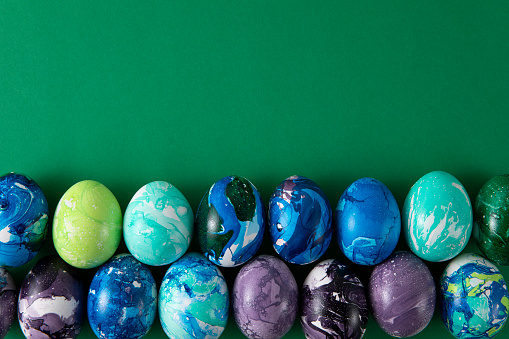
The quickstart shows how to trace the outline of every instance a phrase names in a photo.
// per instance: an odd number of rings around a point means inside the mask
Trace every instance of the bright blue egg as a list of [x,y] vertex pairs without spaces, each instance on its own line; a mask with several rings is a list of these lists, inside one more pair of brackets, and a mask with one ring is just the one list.
[[362,178],[351,184],[344,192],[339,200],[335,212],[336,235],[338,243],[343,253],[354,263],[362,265],[375,265],[386,259],[394,250],[399,239],[401,228],[401,219],[398,205],[393,195],[383,183],[373,178]]
[[157,291],[155,281],[149,269],[129,254],[121,254],[114,257],[99,268],[91,283],[88,295],[87,309],[90,326],[98,338],[130,338],[135,339],[143,337],[150,329],[154,321],[157,307]]
[[21,174],[9,173],[0,177],[0,266],[18,267],[30,261],[38,253],[42,246],[46,235],[48,216],[48,205],[45,197],[41,189],[35,181]]
[[283,181],[272,194],[269,203],[269,228],[271,240],[276,251],[283,259],[291,263],[300,264],[308,264],[320,258],[329,246],[332,236],[332,228],[331,223],[332,213],[329,201],[322,190],[311,180],[302,176],[292,176]]

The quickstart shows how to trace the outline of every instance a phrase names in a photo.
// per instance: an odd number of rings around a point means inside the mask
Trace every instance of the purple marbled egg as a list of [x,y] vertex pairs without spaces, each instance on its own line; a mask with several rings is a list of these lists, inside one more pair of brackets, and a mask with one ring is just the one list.
[[13,278],[11,274],[4,267],[0,267],[0,339],[5,337],[13,323],[16,315],[17,303],[17,293],[15,283]]
[[58,256],[47,256],[38,261],[28,274],[21,285],[18,304],[18,315],[20,326],[26,338],[76,338],[82,329],[85,312],[85,298],[84,287],[75,270]]
[[319,263],[313,268],[305,279],[301,293],[302,306],[300,319],[303,330],[307,338],[353,338],[360,339],[364,335],[368,319],[368,308],[366,295],[363,285],[356,275],[346,266],[337,260],[329,259]]
[[387,333],[396,337],[408,337],[418,334],[428,325],[433,315],[436,299],[436,291],[433,278],[429,270],[423,261],[410,252],[398,252],[393,254],[386,260],[375,267],[369,280],[369,297],[372,313],[377,324]]
[[298,306],[298,288],[294,277],[284,262],[274,256],[266,255],[256,257],[243,266],[236,277],[233,289],[233,311],[236,322],[243,334],[249,338],[281,338],[290,330],[296,317]]

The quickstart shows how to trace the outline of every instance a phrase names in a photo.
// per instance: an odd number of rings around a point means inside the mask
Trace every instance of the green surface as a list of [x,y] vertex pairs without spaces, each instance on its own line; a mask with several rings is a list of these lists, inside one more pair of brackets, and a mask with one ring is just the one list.
[[[509,172],[509,126],[509,2],[505,1],[294,1],[290,2],[216,1],[110,1],[0,1],[0,172],[18,171],[31,176],[46,193],[51,219],[61,195],[76,182],[87,179],[99,181],[112,191],[124,212],[131,197],[141,186],[155,180],[165,180],[176,186],[187,198],[195,212],[203,193],[218,179],[231,174],[247,177],[258,189],[266,204],[276,185],[292,174],[306,175],[322,187],[334,207],[345,188],[359,177],[370,176],[381,181],[390,189],[401,207],[412,184],[431,170],[449,171],[463,183],[472,201],[483,184],[493,176]],[[436,313],[431,323],[417,338],[436,338],[449,336]],[[313,267],[290,265],[300,285]],[[382,338],[382,332],[370,317],[365,338]],[[35,260],[13,271],[18,286]],[[344,258],[335,241],[323,258]],[[223,338],[242,337],[231,319]],[[157,320],[147,338],[164,338],[164,334]],[[437,280],[447,263],[428,265]],[[370,268],[353,267],[366,285]],[[223,269],[231,288],[237,269]],[[23,338],[17,323],[6,338]],[[166,268],[152,269],[159,286]],[[274,254],[267,236],[260,252]],[[287,337],[303,337],[298,323]],[[87,324],[80,338],[94,338]],[[50,239],[45,245],[44,254],[55,251]],[[81,272],[89,280],[94,273],[94,269]],[[472,238],[466,250],[478,250]],[[509,267],[500,267],[505,277],[509,280]],[[507,325],[498,337],[509,336]],[[407,249],[402,236],[398,249]],[[122,240],[119,252],[127,250]],[[198,248],[195,238],[190,248]]]

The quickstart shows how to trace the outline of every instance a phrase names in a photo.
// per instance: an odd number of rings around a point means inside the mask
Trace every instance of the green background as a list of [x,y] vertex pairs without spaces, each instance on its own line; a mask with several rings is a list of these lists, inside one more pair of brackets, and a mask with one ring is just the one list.
[[[509,114],[509,2],[505,1],[134,1],[0,1],[0,172],[16,171],[29,175],[43,188],[50,206],[50,220],[60,197],[74,183],[89,178],[103,183],[115,194],[123,210],[139,187],[153,180],[167,180],[180,189],[195,211],[202,196],[216,180],[231,174],[243,175],[256,185],[266,203],[280,181],[293,174],[306,175],[322,187],[334,207],[347,185],[366,175],[385,182],[401,206],[412,184],[429,171],[442,170],[451,173],[463,183],[473,200],[483,184],[493,176],[509,172]],[[437,311],[431,323],[417,338],[448,337]],[[365,338],[379,338],[385,335],[370,317]],[[13,270],[18,286],[36,260]],[[313,265],[291,267],[300,285]],[[242,337],[231,317],[223,338]],[[334,241],[323,258],[344,258]],[[147,338],[164,338],[158,318]],[[366,285],[371,268],[353,267]],[[446,264],[428,264],[437,280]],[[238,269],[222,269],[231,287]],[[303,337],[298,321],[286,337]],[[23,338],[16,322],[7,338]],[[159,287],[165,267],[152,269]],[[54,253],[50,233],[42,254]],[[87,324],[79,338],[95,337]],[[275,254],[266,238],[261,252]],[[88,282],[95,270],[81,271]],[[478,251],[472,238],[467,250]],[[503,267],[501,272],[509,279],[509,267]],[[509,326],[499,336],[509,336]],[[398,249],[408,249],[401,240]]]

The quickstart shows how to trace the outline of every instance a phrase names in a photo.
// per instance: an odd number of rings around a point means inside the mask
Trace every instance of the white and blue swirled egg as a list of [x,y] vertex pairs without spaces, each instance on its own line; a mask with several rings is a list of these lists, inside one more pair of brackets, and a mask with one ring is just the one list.
[[11,172],[0,177],[0,266],[15,267],[21,266],[32,260],[42,247],[47,232],[48,210],[48,205],[45,197],[41,189],[35,181],[25,175]]
[[332,213],[329,201],[318,185],[308,178],[301,176],[291,176],[282,182],[274,191],[269,202],[269,232],[275,251],[287,262],[303,265],[313,262],[320,258],[328,248],[332,237]]
[[133,256],[144,264],[155,266],[167,265],[180,258],[187,250],[192,239],[194,219],[192,208],[184,196],[176,187],[165,181],[155,181],[145,185],[138,190],[131,200],[124,214],[124,237],[126,245]]
[[186,254],[170,266],[163,279],[159,294],[159,317],[164,331],[169,338],[185,339],[190,338],[218,338],[224,330],[227,323],[229,310],[229,296],[227,284],[219,268],[213,264],[202,254],[192,252]]
[[155,281],[149,269],[129,254],[118,254],[100,267],[93,278],[89,289],[87,307],[88,318],[91,328],[98,338],[123,338],[138,339],[146,335],[154,322],[157,308],[157,291]]
[[338,202],[335,212],[336,238],[341,249],[348,259],[357,264],[364,265],[375,265],[383,261],[394,251],[399,239],[401,228],[401,219],[398,205],[393,195],[383,183],[373,178],[361,178],[350,185],[344,192]]

